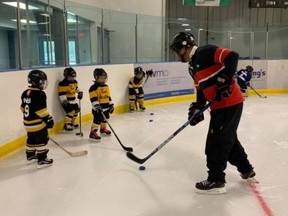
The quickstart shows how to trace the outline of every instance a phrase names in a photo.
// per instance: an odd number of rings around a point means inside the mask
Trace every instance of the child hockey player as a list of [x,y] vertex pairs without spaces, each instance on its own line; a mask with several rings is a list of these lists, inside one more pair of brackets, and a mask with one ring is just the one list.
[[107,119],[111,118],[110,117],[110,113],[112,114],[114,110],[114,105],[111,98],[109,86],[106,84],[107,78],[107,74],[104,69],[100,68],[95,68],[94,73],[95,83],[90,87],[89,92],[90,102],[91,100],[92,105],[93,123],[92,123],[90,135],[89,134],[90,139],[100,141],[102,132],[103,133],[110,136],[111,132],[107,127],[107,123],[104,118],[102,114],[102,111],[106,118]]
[[247,67],[246,65],[246,69],[241,69],[241,70],[237,72],[237,81],[241,91],[245,97],[246,96],[248,95],[246,95],[247,87],[251,86],[250,85],[250,81],[252,77],[252,75],[251,75],[253,71],[254,70],[252,66],[248,65]]
[[53,159],[48,159],[47,154],[49,150],[46,147],[49,139],[48,134],[48,129],[54,127],[54,122],[52,116],[49,114],[46,103],[46,95],[44,91],[48,85],[47,76],[43,71],[39,70],[31,70],[28,75],[28,83],[32,85],[21,94],[21,106],[20,108],[23,113],[24,125],[27,132],[26,151],[26,155],[28,163],[31,163],[38,160],[37,168],[42,168],[53,165]]
[[144,111],[146,109],[144,106],[144,96],[143,85],[144,81],[145,73],[141,67],[136,67],[134,70],[134,76],[130,78],[128,87],[129,89],[129,110],[130,112],[134,112],[136,108],[138,101],[140,110]]
[[77,128],[79,126],[76,122],[76,119],[80,110],[75,96],[77,92],[77,97],[80,101],[83,97],[83,93],[78,87],[78,83],[76,79],[76,72],[73,68],[69,67],[64,69],[64,79],[60,82],[59,83],[58,88],[58,92],[59,98],[66,113],[66,116],[64,120],[64,130],[67,131],[73,131],[73,128]]

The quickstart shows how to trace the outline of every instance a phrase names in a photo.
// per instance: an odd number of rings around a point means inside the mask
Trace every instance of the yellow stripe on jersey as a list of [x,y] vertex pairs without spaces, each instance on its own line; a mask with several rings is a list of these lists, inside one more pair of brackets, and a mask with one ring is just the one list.
[[141,87],[144,81],[144,77],[139,81],[140,80],[136,80],[139,82],[134,82],[136,81],[135,78],[136,77],[132,77],[129,82],[129,87],[132,88],[130,87],[134,88],[138,88]]
[[35,112],[39,117],[43,118],[49,115],[48,109],[46,108],[39,110]]
[[74,80],[73,82],[68,82],[68,81],[64,79],[64,80],[59,83],[58,88],[58,93],[59,97],[65,95],[67,98],[67,100],[75,100],[76,96],[75,95],[77,92],[78,86],[78,82]]
[[41,124],[39,125],[40,124],[34,125],[29,126],[25,124],[26,125],[24,125],[27,132],[35,132],[41,130],[46,127],[46,124],[44,123]]
[[26,126],[27,123],[27,125],[31,124],[40,123],[42,122],[42,119],[34,119],[36,120],[32,120],[28,121],[30,120],[25,120],[23,121]]

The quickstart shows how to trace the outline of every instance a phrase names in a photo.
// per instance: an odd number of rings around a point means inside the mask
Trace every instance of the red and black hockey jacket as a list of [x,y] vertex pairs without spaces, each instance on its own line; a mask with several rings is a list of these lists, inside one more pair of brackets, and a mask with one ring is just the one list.
[[192,56],[188,66],[190,66],[189,71],[192,76],[194,80],[197,93],[197,105],[201,108],[205,105],[207,101],[210,102],[216,98],[216,88],[217,78],[220,73],[224,73],[228,77],[232,79],[230,87],[232,91],[232,93],[230,97],[223,99],[219,102],[215,103],[211,106],[211,110],[232,106],[243,102],[244,98],[237,83],[235,82],[234,75],[237,68],[238,61],[239,55],[235,52],[228,49],[222,48],[212,45],[208,45],[197,48],[195,52]]

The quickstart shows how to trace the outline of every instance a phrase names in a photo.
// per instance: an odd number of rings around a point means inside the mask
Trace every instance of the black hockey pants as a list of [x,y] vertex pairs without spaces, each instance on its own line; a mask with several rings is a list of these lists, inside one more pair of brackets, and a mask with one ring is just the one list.
[[245,173],[250,172],[253,168],[247,158],[247,155],[237,137],[237,130],[241,116],[243,108],[243,103],[222,109],[218,109],[211,111],[211,117],[208,134],[207,136],[205,154],[206,154],[208,171],[208,181],[221,181],[225,182],[225,174],[224,172],[227,166],[227,162],[237,167],[237,170],[241,173]]

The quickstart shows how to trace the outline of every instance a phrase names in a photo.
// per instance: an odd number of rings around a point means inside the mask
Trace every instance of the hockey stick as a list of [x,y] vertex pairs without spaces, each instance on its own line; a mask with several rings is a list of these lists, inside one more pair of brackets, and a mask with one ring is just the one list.
[[213,100],[206,105],[200,110],[196,113],[194,113],[192,117],[179,128],[163,142],[147,156],[144,158],[139,158],[132,153],[131,152],[127,152],[127,157],[137,163],[142,164],[148,160],[150,158],[163,147],[170,141],[179,133],[190,124],[190,121],[197,115],[201,114],[207,109],[214,103],[217,101],[215,100]]
[[76,135],[83,137],[82,129],[82,125],[81,112],[81,101],[79,98],[79,110],[80,108],[79,115],[79,126],[80,132],[77,132]]
[[53,139],[49,137],[50,140],[64,151],[72,157],[76,157],[83,156],[88,154],[88,151],[86,150],[81,151],[77,152],[71,152],[67,150],[58,143]]
[[125,151],[129,152],[133,152],[133,148],[132,147],[128,147],[124,146],[120,140],[112,127],[105,116],[103,112],[103,110],[101,110],[101,113],[104,119],[107,123],[115,136],[121,146]]
[[263,98],[267,98],[267,96],[263,96],[258,93],[252,86],[248,86],[260,97]]
[[136,112],[138,109],[138,96],[136,94],[135,103],[134,101],[135,107]]

